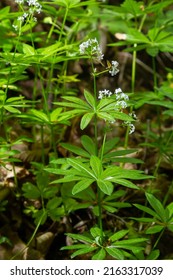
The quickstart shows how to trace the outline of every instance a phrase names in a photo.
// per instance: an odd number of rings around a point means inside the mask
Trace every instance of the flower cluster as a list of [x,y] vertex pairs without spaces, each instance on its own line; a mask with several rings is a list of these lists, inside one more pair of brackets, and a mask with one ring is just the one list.
[[[126,121],[123,123],[129,127],[129,134],[131,134],[135,131],[135,127],[134,124],[130,123],[132,122]],[[136,114],[133,112],[128,115],[130,116],[134,119],[136,120],[137,118]]]
[[[17,19],[17,20],[20,25],[19,25],[20,27],[25,20],[26,22],[26,19],[30,20],[37,21],[36,17],[34,17],[34,13],[36,13],[40,14],[40,13],[42,9],[42,5],[37,1],[39,0],[15,0],[15,4],[16,3],[20,5],[24,5],[26,3],[28,7],[23,9],[22,7],[22,10],[26,10],[25,11],[21,17],[20,15]],[[18,28],[18,24],[17,25],[13,25],[13,27],[16,31]]]
[[[116,100],[116,109],[123,109],[127,107],[127,102],[125,102],[129,100],[129,99],[128,95],[122,92],[123,91],[119,88],[114,91],[114,92]],[[101,99],[112,96],[114,94],[109,90],[103,89],[105,90],[100,90],[99,93],[98,99]]]
[[129,100],[129,99],[128,95],[122,92],[123,91],[119,88],[115,90],[116,100],[117,100],[116,105],[117,109],[125,109],[127,106],[127,102],[125,102]]
[[119,68],[118,70],[117,68],[119,64],[117,61],[112,61],[111,64],[111,70],[110,68],[109,73],[112,75],[110,76],[114,76],[119,72]]
[[86,54],[96,58],[97,60],[101,61],[103,58],[104,54],[103,54],[96,38],[94,39],[90,39],[86,41],[81,44],[80,43],[79,50],[80,54]]
[[104,89],[105,90],[100,90],[99,93],[98,99],[103,99],[105,97],[110,97],[112,94],[112,92],[108,90]]
[[[98,99],[108,98],[112,96],[116,99],[115,104],[115,109],[116,111],[120,111],[124,109],[128,106],[127,103],[127,102],[129,99],[128,95],[122,92],[121,88],[117,88],[119,89],[115,89],[114,93],[113,93],[109,90],[106,89],[102,90],[99,91]],[[129,134],[132,134],[135,130],[135,126],[129,121],[124,121],[124,125],[125,125],[129,127]],[[134,117],[132,118],[136,119],[136,115],[133,113],[134,114],[129,114],[129,116]]]

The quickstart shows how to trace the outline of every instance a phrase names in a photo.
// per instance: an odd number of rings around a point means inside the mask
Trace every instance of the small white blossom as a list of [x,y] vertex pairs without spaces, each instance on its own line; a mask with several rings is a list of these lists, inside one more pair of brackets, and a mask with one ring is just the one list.
[[15,30],[16,32],[18,30],[18,26],[13,24],[12,26]]
[[33,13],[35,11],[39,14],[40,14],[42,7],[42,5],[36,0],[27,0],[28,7],[29,6],[33,8],[31,8],[30,9],[30,14],[32,10],[33,9]]
[[100,91],[99,90],[99,94],[98,99],[103,99],[105,97],[110,97],[112,94],[112,92],[108,90],[105,89]]
[[18,21],[23,22],[24,20],[23,16],[19,16],[17,19]]
[[136,115],[133,111],[132,113],[129,113],[129,117],[130,115],[133,119],[137,120],[137,116]]
[[118,108],[123,109],[127,108],[127,103],[123,100],[119,100],[121,101],[117,101],[116,105],[116,109],[118,106]]
[[79,49],[80,54],[87,54],[97,58],[99,61],[103,59],[104,54],[103,54],[96,38],[94,39],[89,39],[86,41],[80,44]]
[[129,100],[129,98],[127,94],[123,93],[121,89],[119,88],[115,90],[116,98],[116,100],[125,100],[125,101]]
[[129,134],[132,134],[135,130],[135,126],[134,125],[130,123],[129,126],[130,127]]
[[134,123],[133,125],[131,122],[127,121],[125,121],[124,124],[129,127],[129,134],[130,134],[134,133],[135,129]]
[[115,90],[115,94],[122,92],[121,88],[119,88]]
[[118,70],[117,68],[119,64],[117,61],[112,61],[111,65],[112,63],[111,70],[108,72],[112,75],[110,76],[114,76],[119,72],[119,68]]

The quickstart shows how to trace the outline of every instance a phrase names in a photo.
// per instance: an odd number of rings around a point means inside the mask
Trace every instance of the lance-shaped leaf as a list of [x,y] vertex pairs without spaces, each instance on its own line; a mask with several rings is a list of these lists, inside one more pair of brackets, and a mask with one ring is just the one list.
[[69,159],[71,158],[67,159],[67,162],[75,169],[81,172],[82,172],[81,175],[85,175],[87,177],[97,179],[93,171],[85,164],[80,161],[81,160],[75,159]]
[[85,179],[80,181],[73,187],[72,192],[72,194],[75,195],[75,194],[80,192],[89,187],[95,180],[91,179]]
[[94,156],[92,155],[90,159],[90,166],[91,166],[94,173],[97,178],[99,178],[103,170],[102,165],[102,163],[100,159],[96,156]]
[[89,113],[84,114],[81,120],[80,125],[81,130],[85,129],[91,121],[94,115],[95,114],[91,112],[87,112]]
[[163,222],[166,222],[168,218],[168,216],[161,202],[151,194],[150,193],[146,193],[146,196],[148,201],[157,214]]
[[85,98],[88,103],[88,105],[89,103],[91,107],[94,108],[95,102],[94,98],[89,92],[85,90],[84,93]]
[[113,187],[114,188],[112,183],[108,181],[100,180],[98,180],[97,183],[98,186],[102,192],[108,195],[111,195],[113,191]]
[[93,141],[89,136],[85,135],[84,134],[81,138],[81,141],[83,146],[87,152],[91,155],[95,155],[96,151],[95,149],[95,145]]
[[106,250],[108,254],[116,259],[120,260],[124,260],[124,255],[122,251],[122,250],[116,248],[112,246],[108,246],[110,247],[106,247]]

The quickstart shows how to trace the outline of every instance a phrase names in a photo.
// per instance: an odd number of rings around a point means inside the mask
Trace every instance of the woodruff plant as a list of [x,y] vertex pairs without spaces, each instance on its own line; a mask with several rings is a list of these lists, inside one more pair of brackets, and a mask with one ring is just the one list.
[[[105,233],[103,226],[103,219],[102,214],[104,209],[111,213],[116,211],[116,204],[115,199],[119,191],[120,186],[139,190],[139,187],[132,181],[150,178],[138,170],[128,170],[115,163],[117,159],[116,151],[112,151],[115,147],[116,143],[116,139],[107,140],[107,135],[108,127],[117,122],[121,125],[125,125],[130,127],[130,133],[134,132],[134,119],[131,114],[126,113],[128,105],[129,97],[119,88],[113,92],[107,89],[97,91],[97,77],[103,73],[108,72],[113,76],[118,73],[118,61],[112,61],[104,71],[98,72],[95,66],[95,62],[103,64],[103,53],[96,38],[90,39],[80,44],[79,49],[80,54],[85,58],[89,59],[91,65],[93,81],[93,93],[84,90],[84,100],[78,97],[67,96],[63,96],[63,101],[54,104],[70,109],[63,113],[74,117],[81,117],[80,125],[80,129],[83,130],[89,125],[94,126],[94,133],[93,138],[86,135],[81,136],[81,141],[83,148],[62,142],[62,146],[76,155],[76,156],[64,159],[55,159],[51,163],[58,166],[57,168],[46,168],[47,171],[63,176],[51,183],[56,184],[73,182],[72,195],[77,197],[79,193],[84,201],[87,189],[87,194],[90,198],[91,206],[98,219],[98,224],[90,229],[90,233],[78,234],[67,233],[74,241],[73,245],[64,247],[61,249],[72,249],[76,250],[72,255],[72,257],[92,252],[92,259],[105,259],[107,254],[116,259],[122,259],[127,258],[131,259],[135,258],[136,253],[144,249],[146,238],[130,238],[128,235],[128,229],[118,231],[114,233]],[[104,133],[101,135],[98,128],[100,119],[105,125]],[[118,152],[120,156],[132,153],[130,150],[123,150]],[[131,205],[124,205],[121,201],[117,207],[128,207]],[[124,241],[119,239],[125,238]]]

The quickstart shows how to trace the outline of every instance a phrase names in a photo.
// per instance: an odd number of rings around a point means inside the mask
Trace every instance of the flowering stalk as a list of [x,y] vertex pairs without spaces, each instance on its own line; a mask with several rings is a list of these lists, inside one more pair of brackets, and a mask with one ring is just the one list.
[[[118,65],[119,65],[117,61],[108,62],[106,70],[99,72],[98,73],[94,66],[95,61],[96,61],[103,65],[102,61],[104,56],[98,43],[97,38],[93,39],[90,39],[82,43],[79,48],[80,54],[88,56],[91,64],[92,69],[93,83],[93,93],[95,105],[94,108],[96,108],[98,104],[99,100],[106,98],[111,98],[114,105],[115,112],[120,112],[124,110],[128,105],[127,103],[129,99],[128,95],[122,92],[121,88],[115,89],[114,93],[107,89],[101,90],[97,93],[96,77],[106,72],[108,72],[111,76],[115,76],[119,72]],[[102,218],[102,192],[99,186],[97,186],[98,213],[98,222],[101,233],[103,233]],[[95,112],[94,119],[94,128],[95,150],[95,154],[98,158],[98,119],[97,112]],[[135,130],[134,125],[127,121],[123,124],[129,127],[129,133],[131,133]],[[106,137],[106,129],[105,131],[103,141],[103,146],[101,152],[100,159],[102,163],[103,158],[103,154]],[[103,235],[101,235],[101,244],[103,241]],[[115,122],[115,120],[111,122]]]
[[[97,103],[97,93],[96,76],[96,71],[94,67],[94,59],[100,62],[103,58],[104,55],[103,55],[100,47],[96,38],[94,39],[90,39],[87,41],[82,43],[79,48],[80,52],[80,54],[85,54],[89,55],[90,60],[92,69],[93,81],[93,88],[94,94],[95,106]],[[98,203],[98,210],[99,214],[98,217],[98,221],[99,227],[101,231],[101,244],[103,241],[103,231],[102,218],[101,191],[99,187],[97,185]],[[98,123],[97,114],[95,114],[94,119],[94,129],[95,149],[95,153],[97,157],[98,155]]]

